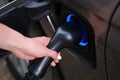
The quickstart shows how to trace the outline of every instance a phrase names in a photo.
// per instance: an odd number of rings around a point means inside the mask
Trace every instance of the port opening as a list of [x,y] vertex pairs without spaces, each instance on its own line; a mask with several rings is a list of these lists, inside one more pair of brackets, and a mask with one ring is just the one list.
[[84,26],[81,21],[77,18],[78,17],[73,14],[72,13],[68,14],[67,14],[65,21],[66,20],[65,22],[70,22],[74,23],[82,28],[81,29],[80,31],[82,31],[82,38],[79,43],[80,46],[87,46],[88,44],[87,34]]

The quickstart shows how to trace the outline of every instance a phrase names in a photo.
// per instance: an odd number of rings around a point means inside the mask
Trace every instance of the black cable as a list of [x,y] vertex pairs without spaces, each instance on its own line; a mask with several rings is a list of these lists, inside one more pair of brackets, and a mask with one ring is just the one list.
[[107,47],[106,49],[107,45],[108,35],[111,27],[111,23],[116,11],[117,11],[118,8],[120,4],[120,0],[115,7],[115,8],[111,14],[108,24],[108,28],[106,33],[104,47],[104,55],[105,67],[106,77],[107,79],[105,80],[110,80],[108,71],[107,66],[107,60],[106,51]]

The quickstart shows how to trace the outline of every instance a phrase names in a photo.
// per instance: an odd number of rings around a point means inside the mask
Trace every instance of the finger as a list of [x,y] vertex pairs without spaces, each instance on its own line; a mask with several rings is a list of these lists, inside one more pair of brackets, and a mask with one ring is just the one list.
[[[44,46],[41,47],[42,50],[37,51],[34,55],[37,57],[41,57],[48,56],[54,59],[55,60],[57,60],[58,53],[52,50],[51,50]],[[31,53],[31,55],[32,55],[32,54]]]
[[20,58],[24,59],[29,60],[34,60],[36,58],[32,56],[25,55],[23,58],[23,56]]
[[55,67],[56,65],[56,63],[55,62],[51,62],[51,66]]
[[34,60],[36,58],[32,56],[26,56],[26,58],[24,59],[29,60]]
[[[52,57],[55,61],[57,58],[57,54],[58,56],[57,52],[54,51],[47,48],[47,47],[40,44],[36,43],[33,41],[32,45],[33,43],[33,45],[29,47],[28,51],[24,53],[28,53],[28,55],[31,55],[38,58],[41,57],[47,56]],[[35,45],[34,46],[34,44],[35,44]]]
[[42,36],[44,37],[40,37],[32,38],[35,40],[41,43],[42,45],[47,46],[50,40],[50,38],[48,37]]
[[41,43],[45,46],[47,46],[50,41],[50,38],[48,37],[41,37]]
[[55,63],[59,63],[59,60],[63,59],[62,58],[60,52],[57,57],[57,60],[54,60]]
[[59,60],[54,60],[55,63],[59,63]]
[[59,60],[57,59],[58,53],[52,50],[48,49],[48,54],[47,52],[46,56],[50,56],[51,57],[55,60]]
[[58,60],[61,60],[62,58],[61,54],[59,53],[57,57]]

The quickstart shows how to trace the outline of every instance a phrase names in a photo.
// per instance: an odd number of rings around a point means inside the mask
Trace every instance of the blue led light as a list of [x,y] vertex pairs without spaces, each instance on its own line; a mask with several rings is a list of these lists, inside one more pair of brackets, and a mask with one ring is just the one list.
[[[80,46],[87,46],[88,44],[87,38],[86,31],[82,25],[80,24],[82,23],[78,24],[79,25],[80,25],[82,30],[83,36],[80,42],[79,43]],[[68,16],[67,14],[66,21],[67,22],[72,22],[75,21],[71,18],[74,17],[74,14],[69,14]],[[76,22],[76,24],[77,24],[77,23]]]
[[86,31],[84,27],[82,27],[82,31],[83,35],[82,39],[79,44],[79,45],[83,46],[87,46],[88,44],[87,38]]
[[73,14],[69,14],[66,19],[66,22],[70,22],[72,17],[75,16]]
[[88,42],[80,42],[79,45],[83,46],[87,46],[88,44]]

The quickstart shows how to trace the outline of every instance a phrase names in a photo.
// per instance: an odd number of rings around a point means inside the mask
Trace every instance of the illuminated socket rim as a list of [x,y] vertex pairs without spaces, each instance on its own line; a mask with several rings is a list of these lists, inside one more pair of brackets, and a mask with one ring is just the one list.
[[[87,36],[86,31],[83,25],[80,23],[81,24],[77,24],[81,26],[82,31],[83,35],[82,33],[82,38],[80,42],[79,43],[80,46],[87,46],[88,44]],[[72,20],[72,17],[74,17],[78,20],[76,16],[73,14],[71,13],[67,15],[66,18],[66,22],[71,22],[75,20]],[[80,22],[80,21],[79,20],[79,22]]]

